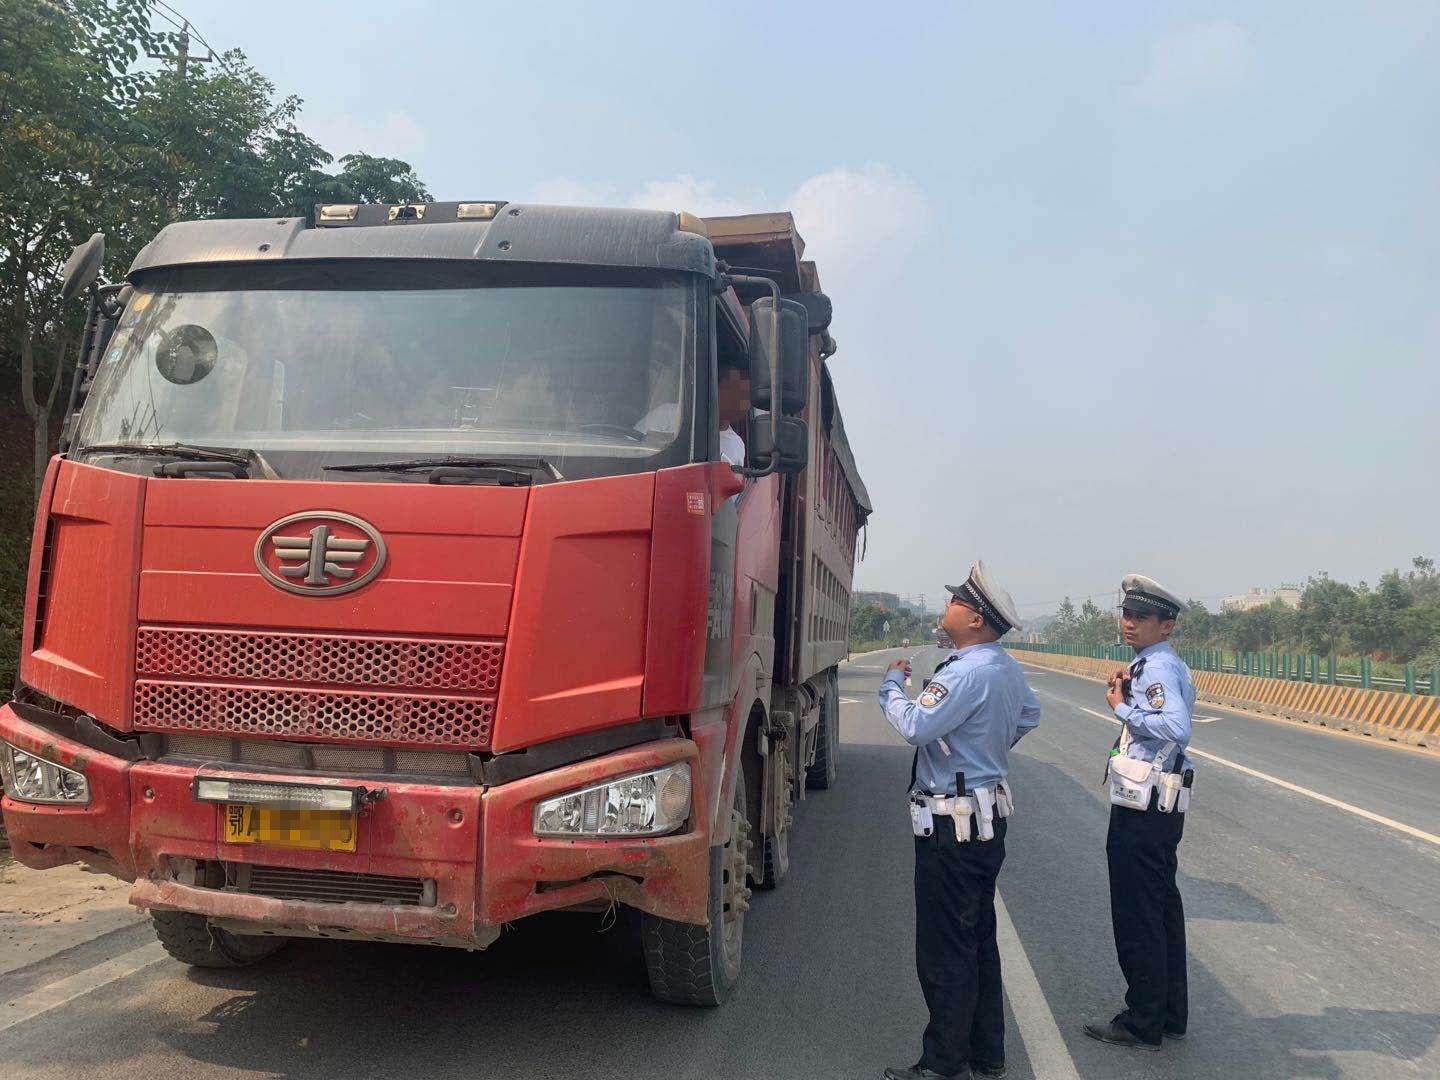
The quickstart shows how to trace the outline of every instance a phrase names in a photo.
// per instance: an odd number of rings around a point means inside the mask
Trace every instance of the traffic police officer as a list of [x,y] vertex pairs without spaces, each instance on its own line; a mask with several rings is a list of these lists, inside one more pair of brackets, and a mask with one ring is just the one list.
[[1013,808],[1008,782],[1008,750],[1039,721],[1039,705],[1018,664],[997,642],[1019,620],[1008,593],[989,578],[977,561],[964,585],[946,587],[950,595],[936,635],[952,646],[915,702],[902,689],[911,667],[904,660],[893,662],[878,692],[887,721],[916,749],[911,782],[911,813],[915,842],[916,956],[918,976],[930,1014],[916,1066],[887,1068],[885,1080],[929,1080],[1004,1075],[1004,1031],[1000,963],[996,941],[995,882],[1005,855],[1006,818]]
[[1124,727],[1111,756],[1106,775],[1112,809],[1106,848],[1113,928],[1119,963],[1127,983],[1126,1009],[1107,1023],[1085,1024],[1085,1034],[1102,1041],[1159,1051],[1164,1037],[1183,1038],[1187,1030],[1188,1006],[1183,903],[1176,884],[1177,848],[1181,838],[1193,773],[1187,755],[1195,693],[1190,671],[1167,641],[1183,606],[1181,600],[1149,577],[1132,573],[1123,579],[1121,622],[1124,638],[1137,654],[1128,668],[1118,668],[1108,680],[1107,702]]

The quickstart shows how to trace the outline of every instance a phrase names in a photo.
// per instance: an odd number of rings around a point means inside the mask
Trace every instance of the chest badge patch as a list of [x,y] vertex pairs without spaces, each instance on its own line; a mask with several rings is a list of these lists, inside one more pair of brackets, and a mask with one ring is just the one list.
[[1145,693],[1147,699],[1153,708],[1160,709],[1164,707],[1165,701],[1165,693],[1163,684],[1157,682],[1150,685],[1146,688]]
[[924,708],[933,708],[948,696],[948,687],[937,681],[931,681],[926,685],[917,702]]

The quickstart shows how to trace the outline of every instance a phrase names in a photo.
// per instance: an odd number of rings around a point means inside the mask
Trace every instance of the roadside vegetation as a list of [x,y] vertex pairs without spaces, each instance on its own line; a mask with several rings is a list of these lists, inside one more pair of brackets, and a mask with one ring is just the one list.
[[[1309,578],[1297,609],[1277,602],[1247,611],[1212,612],[1193,599],[1179,621],[1172,641],[1179,647],[1223,649],[1229,661],[1236,651],[1254,652],[1277,651],[1339,657],[1341,673],[1355,674],[1362,656],[1374,661],[1374,674],[1399,678],[1407,663],[1425,669],[1440,662],[1440,577],[1433,558],[1415,557],[1409,570],[1392,569],[1381,574],[1376,584],[1340,582],[1323,573]],[[1047,642],[1087,645],[1116,643],[1116,615],[1086,599],[1078,610],[1067,597],[1056,616],[1040,633]]]
[[335,157],[300,129],[301,98],[284,96],[235,49],[215,54],[194,34],[184,37],[166,9],[148,0],[0,0],[0,189],[5,195],[0,221],[0,386],[14,389],[0,394],[0,556],[0,679],[13,680],[33,505],[34,461],[52,449],[69,382],[84,314],[84,303],[59,304],[59,275],[70,250],[96,232],[106,233],[106,278],[118,281],[141,246],[170,221],[193,218],[308,215],[316,202],[425,201],[430,196],[408,162],[356,151]]
[[934,644],[933,632],[937,618],[935,613],[901,611],[885,608],[877,603],[856,604],[850,613],[849,649],[853,654],[888,647],[898,647],[907,639],[913,645]]

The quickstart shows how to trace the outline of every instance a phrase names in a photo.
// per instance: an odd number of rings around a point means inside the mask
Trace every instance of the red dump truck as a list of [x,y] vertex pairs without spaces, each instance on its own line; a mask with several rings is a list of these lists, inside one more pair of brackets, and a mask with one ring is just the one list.
[[[17,860],[37,869],[81,860],[127,880],[171,955],[198,966],[249,964],[299,936],[485,948],[507,923],[547,910],[635,907],[653,992],[663,1001],[716,1005],[736,987],[749,892],[784,879],[794,802],[836,780],[838,662],[844,658],[856,537],[869,511],[828,372],[830,307],[789,213],[701,219],[686,213],[482,202],[317,206],[314,217],[183,222],[167,227],[137,255],[124,282],[102,282],[103,236],[79,247],[65,272],[66,296],[89,298],[89,315],[60,453],[50,464],[36,518],[16,696],[0,710],[5,820]],[[752,379],[745,470],[720,458],[717,373],[738,367]]]

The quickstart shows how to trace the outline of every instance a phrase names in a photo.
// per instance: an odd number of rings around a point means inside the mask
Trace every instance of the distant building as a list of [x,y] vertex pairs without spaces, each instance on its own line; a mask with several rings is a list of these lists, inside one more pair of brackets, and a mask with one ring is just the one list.
[[1243,594],[1223,597],[1220,602],[1222,611],[1247,611],[1266,606],[1278,601],[1291,608],[1299,608],[1303,589],[1297,584],[1283,584],[1274,588],[1264,589],[1252,586]]

